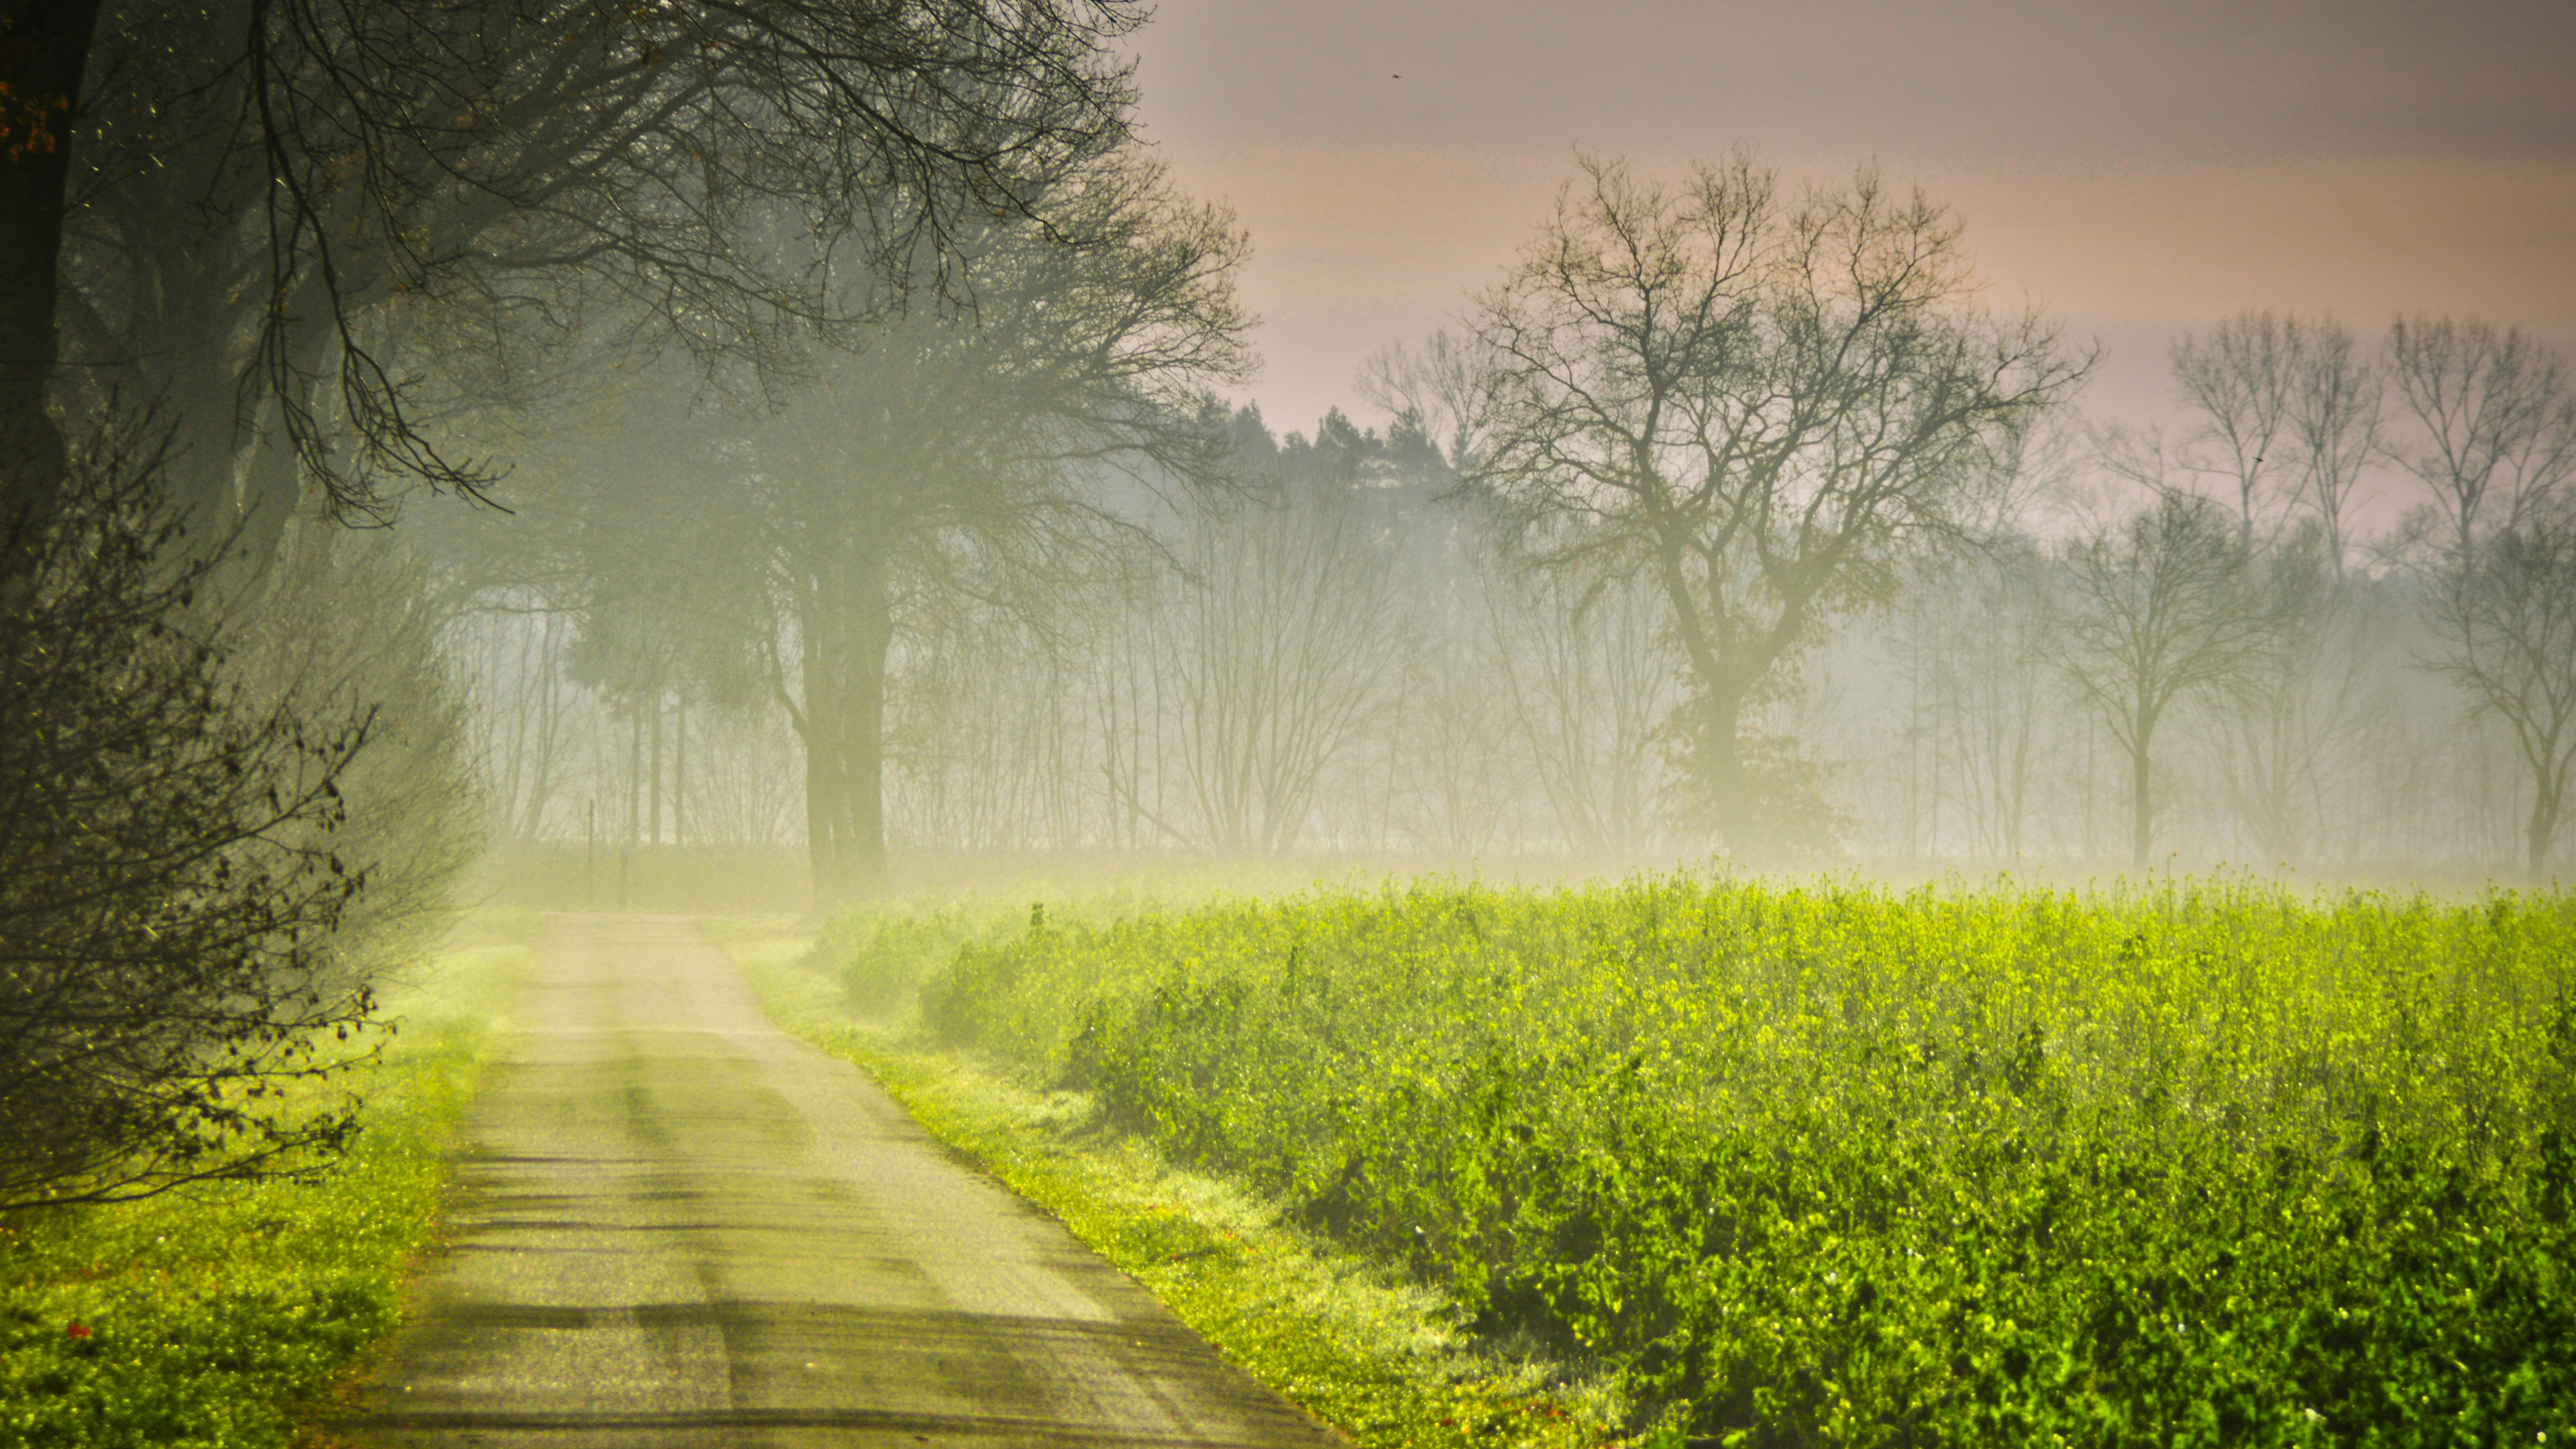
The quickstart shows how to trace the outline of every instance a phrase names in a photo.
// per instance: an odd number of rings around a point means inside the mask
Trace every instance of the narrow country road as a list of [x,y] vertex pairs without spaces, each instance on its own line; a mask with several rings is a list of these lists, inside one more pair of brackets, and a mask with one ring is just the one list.
[[418,1287],[414,1318],[379,1359],[356,1409],[327,1426],[347,1444],[513,1446],[1102,1445],[1321,1446],[1341,1442],[1219,1357],[1150,1296],[1045,1216],[947,1154],[865,1077],[770,1026],[732,964],[679,918],[560,917],[539,956],[514,1039],[471,1120],[449,1248]]

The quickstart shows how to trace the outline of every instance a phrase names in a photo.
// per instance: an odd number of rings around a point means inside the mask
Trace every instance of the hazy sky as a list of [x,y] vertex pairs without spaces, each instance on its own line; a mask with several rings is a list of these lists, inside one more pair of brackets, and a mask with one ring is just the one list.
[[1268,365],[1253,392],[1276,429],[1309,429],[1327,404],[1352,405],[1352,369],[1386,341],[1417,336],[1500,273],[1550,203],[1577,149],[1626,155],[1663,172],[1741,144],[1794,175],[1844,175],[1864,160],[1954,206],[1999,305],[2034,297],[2111,350],[2092,400],[2098,410],[2141,417],[2163,406],[2163,352],[2175,333],[2249,306],[2335,314],[2374,334],[2400,309],[2476,313],[2563,341],[2576,338],[2576,0],[2417,4],[1852,3],[1464,0],[1163,0],[1138,43],[1145,126],[1187,187],[1235,205],[1257,249],[1244,283]]

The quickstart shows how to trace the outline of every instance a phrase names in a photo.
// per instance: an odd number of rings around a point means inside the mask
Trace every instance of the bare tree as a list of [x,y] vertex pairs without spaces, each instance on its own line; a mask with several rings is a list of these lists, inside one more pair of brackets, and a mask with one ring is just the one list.
[[[1525,823],[1519,808],[1538,766],[1509,711],[1496,708],[1496,684],[1513,676],[1503,637],[1487,628],[1497,605],[1488,597],[1501,582],[1473,520],[1429,501],[1446,483],[1447,471],[1431,451],[1432,476],[1415,482],[1413,497],[1394,500],[1389,519],[1399,587],[1388,631],[1400,637],[1383,745],[1389,812],[1395,828],[1448,859],[1462,859],[1518,841]],[[1428,446],[1417,419],[1406,413],[1390,429],[1402,442]]]
[[2576,759],[2576,512],[2560,504],[2526,509],[2518,521],[2478,540],[2435,586],[2435,626],[2448,650],[2435,666],[2463,688],[2475,713],[2503,721],[2515,742],[2530,792],[2523,842],[2526,867],[2535,881],[2540,880],[2564,815]]
[[2008,535],[1954,562],[1946,582],[1950,591],[1933,599],[1931,668],[1936,746],[1949,756],[1973,842],[1992,859],[2011,860],[2023,855],[2043,729],[2046,677],[2045,644],[2052,623],[2037,545]]
[[1362,398],[1394,417],[1412,417],[1436,439],[1445,433],[1451,464],[1465,468],[1481,442],[1489,411],[1485,392],[1494,373],[1495,359],[1485,351],[1475,334],[1457,335],[1445,329],[1436,330],[1417,349],[1394,343],[1363,362],[1356,382]]
[[1753,820],[1794,789],[1787,774],[1772,779],[1745,735],[1747,711],[1839,612],[1884,598],[1905,548],[1953,531],[1971,493],[1995,478],[2035,415],[2068,391],[2083,369],[2059,355],[2055,330],[2034,315],[1999,323],[1969,309],[1975,285],[1958,251],[1956,222],[1924,197],[1892,198],[1872,175],[1783,204],[1773,175],[1740,155],[1670,188],[1636,179],[1622,163],[1587,160],[1507,281],[1475,305],[1475,345],[1489,361],[1470,476],[1541,567],[1604,563],[1641,570],[1656,581],[1686,668],[1690,696],[1674,732],[1698,813],[1741,846],[1755,845]]
[[2385,658],[2367,633],[2359,593],[2332,564],[2321,521],[2315,521],[2256,554],[2249,564],[2270,632],[2244,655],[2240,668],[2215,691],[2216,756],[2231,802],[2258,850],[2273,861],[2304,865],[2323,849],[2326,818],[2337,794],[2333,777],[2336,761],[2359,728],[2372,674]]
[[1174,195],[1158,167],[1116,151],[1067,168],[1035,221],[1003,214],[973,244],[980,279],[973,309],[941,307],[929,295],[817,361],[818,380],[757,436],[741,506],[757,519],[774,612],[768,677],[806,752],[808,838],[821,902],[879,875],[884,857],[884,760],[888,667],[908,599],[963,596],[1017,609],[1032,628],[1055,625],[1053,584],[1079,580],[1139,537],[1136,521],[1109,505],[1103,486],[1117,472],[1208,482],[1222,473],[1223,438],[1199,413],[1204,387],[1241,376],[1248,364],[1232,279],[1245,245],[1229,214]]
[[566,657],[572,632],[569,617],[525,590],[500,591],[451,625],[446,641],[472,699],[466,745],[482,771],[495,839],[533,842],[542,836],[551,806],[568,783],[572,736],[577,728]]
[[1654,807],[1666,783],[1657,776],[1656,728],[1672,709],[1674,661],[1657,635],[1661,599],[1652,581],[1632,575],[1588,580],[1559,570],[1550,574],[1499,578],[1486,587],[1486,629],[1514,726],[1560,838],[1577,850],[1628,855],[1643,850],[1654,836]]
[[1395,555],[1385,547],[1358,479],[1326,471],[1273,478],[1246,508],[1192,509],[1177,554],[1187,576],[1176,584],[1163,640],[1176,713],[1176,752],[1203,845],[1218,853],[1282,852],[1296,844],[1332,771],[1373,726],[1399,660],[1402,636],[1390,626],[1398,593]]
[[1396,674],[1399,691],[1390,702],[1386,770],[1398,829],[1448,859],[1464,859],[1504,845],[1515,836],[1516,807],[1536,765],[1508,715],[1493,708],[1495,660],[1436,613],[1408,611],[1413,628]]
[[2449,529],[2449,548],[2463,559],[2471,553],[2480,527],[2514,529],[2576,473],[2576,397],[2571,397],[2563,361],[2517,328],[2501,331],[2482,321],[2418,316],[2393,323],[2387,349],[2389,375],[2418,432],[2391,447],[2394,458],[2426,486]]
[[[942,590],[906,609],[890,674],[887,738],[889,843],[977,851],[1066,850],[1083,842],[1084,704],[1073,675],[1090,626],[1031,629],[1016,608],[995,608]],[[1060,612],[1080,611],[1086,600],[1061,590],[1053,601]]]
[[2216,474],[2233,494],[2243,543],[2250,549],[2274,521],[2267,516],[2288,504],[2280,479],[2296,478],[2296,467],[2286,447],[2299,368],[2295,351],[2300,334],[2270,311],[2246,312],[2217,324],[2206,338],[2186,335],[2171,350],[2171,370],[2180,398],[2196,416],[2184,446],[2207,451],[2194,457],[2195,470]]
[[2085,705],[2098,715],[2127,759],[2132,807],[2130,841],[2133,866],[2144,870],[2151,858],[2155,812],[2154,754],[2158,732],[2178,703],[2231,681],[2272,633],[2240,527],[2210,500],[2169,490],[2121,526],[2100,529],[2064,550],[2059,576],[2068,604],[2050,649],[2052,661]]
[[2332,572],[2341,575],[2353,544],[2351,510],[2360,476],[2380,450],[2383,419],[2383,381],[2375,364],[2361,352],[2350,330],[2330,316],[2310,323],[2293,316],[2283,326],[2291,367],[2287,429],[2298,446],[2298,489],[2318,520],[2325,557]]

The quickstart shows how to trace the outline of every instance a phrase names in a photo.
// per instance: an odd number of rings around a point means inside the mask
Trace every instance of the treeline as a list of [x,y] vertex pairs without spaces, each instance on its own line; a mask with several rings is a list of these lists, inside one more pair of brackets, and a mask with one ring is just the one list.
[[[1331,413],[1312,434],[1273,435],[1256,412],[1202,408],[1195,425],[1222,444],[1219,488],[1138,475],[1089,479],[1103,534],[1080,568],[906,584],[888,643],[882,731],[885,837],[897,850],[1637,856],[1725,847],[1760,862],[2235,864],[2348,872],[2548,868],[2559,845],[2576,710],[2576,589],[2560,492],[2576,462],[2576,423],[2560,360],[2518,333],[2447,319],[2403,321],[2375,348],[2332,321],[2248,314],[2183,341],[2172,358],[2181,419],[2170,432],[2089,428],[2059,399],[1972,460],[1899,482],[1921,495],[1867,529],[1815,487],[1845,551],[1808,541],[1816,583],[1799,611],[1761,572],[1795,563],[1742,535],[1690,560],[1687,529],[1742,529],[1791,490],[1699,471],[1700,520],[1656,519],[1652,480],[1534,503],[1502,436],[1508,375],[1490,337],[1449,337],[1380,359],[1371,389],[1395,414],[1382,433]],[[796,741],[779,702],[798,648],[794,627],[674,563],[647,604],[486,614],[455,636],[480,687],[500,822],[518,837],[787,844],[801,838]],[[1675,593],[1739,631],[1732,795],[1720,793],[1694,730],[1711,696],[1676,623]],[[600,659],[696,658],[690,600],[725,597],[726,665],[618,676]],[[1659,568],[1657,527],[1684,534],[1680,587]],[[755,614],[778,631],[745,649],[734,624]],[[705,524],[668,535],[688,551],[709,545]]]
[[[1652,603],[1636,587],[1583,589],[1501,573],[1472,517],[1444,501],[1460,480],[1418,425],[1401,420],[1382,437],[1332,413],[1313,437],[1272,435],[1256,411],[1211,409],[1194,422],[1221,443],[1225,486],[1191,489],[1133,477],[1095,480],[1108,538],[1080,576],[1016,577],[1003,588],[908,596],[888,653],[883,758],[887,840],[894,849],[1183,851],[1226,854],[1322,849],[1647,851],[1671,838],[1658,804],[1665,777],[1653,739],[1673,690],[1653,644]],[[537,596],[511,594],[450,636],[481,696],[477,728],[489,743],[496,824],[517,838],[716,844],[789,843],[802,838],[797,735],[777,693],[731,670],[746,660],[622,676],[593,662],[615,630],[636,639],[625,661],[689,655],[703,616],[681,609],[647,623],[644,609],[554,612]],[[747,660],[787,676],[800,645],[790,625]],[[703,598],[692,575],[673,573],[671,599]]]

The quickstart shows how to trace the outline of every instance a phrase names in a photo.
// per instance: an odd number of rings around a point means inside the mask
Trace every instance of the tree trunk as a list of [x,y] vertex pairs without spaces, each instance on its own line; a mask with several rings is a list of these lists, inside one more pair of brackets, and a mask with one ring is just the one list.
[[816,910],[824,910],[883,879],[885,865],[883,793],[885,678],[892,633],[890,585],[885,558],[863,541],[807,598],[815,614],[799,620],[804,645],[808,831]]
[[1704,692],[1694,712],[1698,715],[1692,763],[1695,783],[1719,841],[1739,849],[1753,844],[1747,816],[1751,802],[1743,767],[1740,717],[1748,696],[1779,654],[1776,647],[1760,654],[1740,643],[1729,645],[1703,615],[1683,561],[1684,545],[1678,540],[1666,539],[1659,551],[1657,576],[1692,676]]
[[672,793],[673,845],[677,847],[686,845],[685,822],[687,735],[687,714],[685,692],[675,696],[673,728],[674,734],[674,759]]
[[[531,732],[534,747],[525,805],[517,833],[520,839],[532,843],[541,838],[546,810],[551,794],[561,691],[559,614],[546,614],[539,637],[536,681],[535,721]],[[595,851],[595,800],[590,807],[594,818],[588,823]]]
[[643,778],[643,719],[640,707],[631,719],[629,763],[629,793],[626,836],[629,849],[637,844],[642,822],[641,797]]
[[2547,856],[2558,827],[2564,791],[2564,775],[2555,781],[2544,775],[2535,779],[2535,798],[2526,829],[2526,864],[2529,877],[2535,885],[2545,883]]
[[0,0],[0,156],[0,587],[16,583],[33,564],[37,536],[51,525],[69,468],[65,443],[48,407],[49,386],[59,357],[56,312],[72,117],[95,27],[99,0]]
[[833,596],[832,578],[815,578],[797,599],[802,705],[799,733],[804,755],[805,812],[813,910],[825,911],[843,895],[839,822],[845,785],[840,760],[841,744],[839,692],[832,681],[839,651],[829,633],[827,600]]
[[658,847],[662,843],[664,731],[664,702],[662,689],[658,685],[650,691],[650,712],[649,783],[646,793],[649,822],[646,839],[648,844]]
[[887,668],[893,632],[890,585],[884,560],[878,557],[853,568],[846,617],[845,693],[842,717],[844,810],[841,846],[844,890],[856,891],[873,887],[882,881],[886,867],[884,828],[884,736]]
[[2133,868],[2142,873],[2148,869],[2152,845],[2151,752],[2151,732],[2141,729],[2132,753],[2133,822],[2132,826]]
[[299,457],[285,423],[286,408],[310,409],[323,354],[333,343],[329,331],[305,321],[292,324],[288,344],[294,365],[288,385],[295,395],[287,401],[272,397],[262,412],[266,424],[250,440],[240,488],[236,572],[248,581],[263,579],[275,565],[282,537],[303,503],[303,482]]
[[1751,803],[1743,769],[1741,730],[1742,690],[1722,691],[1704,681],[1710,692],[1701,703],[1696,770],[1719,839],[1731,847],[1742,849],[1752,845],[1747,817]]

